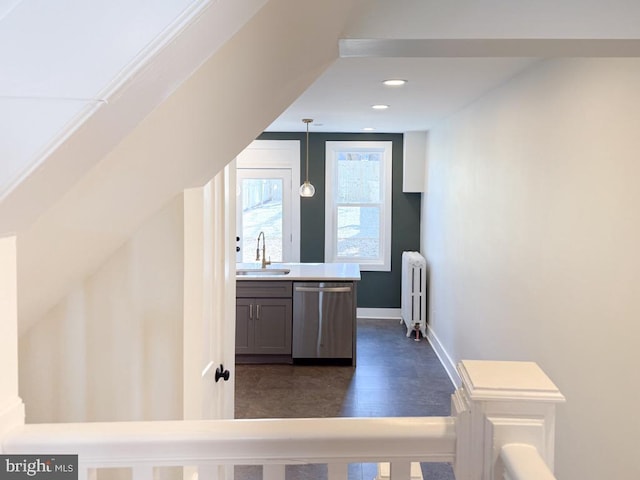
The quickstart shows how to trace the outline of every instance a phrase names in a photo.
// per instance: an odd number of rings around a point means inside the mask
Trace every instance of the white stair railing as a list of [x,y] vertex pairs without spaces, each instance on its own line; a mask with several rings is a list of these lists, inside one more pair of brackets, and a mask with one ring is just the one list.
[[411,480],[411,462],[451,462],[458,480],[552,480],[555,427],[555,404],[565,400],[555,386],[535,363],[464,361],[458,366],[463,385],[452,395],[452,417],[334,418],[130,422],[22,425],[7,433],[0,444],[0,451],[5,454],[75,454],[79,456],[79,480],[94,480],[97,469],[121,467],[131,468],[133,480],[153,480],[155,467],[196,467],[206,469],[207,478],[220,478],[209,473],[235,465],[263,465],[263,480],[284,479],[285,465],[327,464],[328,480],[347,480],[348,463],[390,462],[390,476],[378,476],[395,480]]
[[506,444],[501,450],[500,455],[504,468],[505,473],[504,480],[555,480],[555,477],[535,447],[525,444]]
[[406,417],[402,418],[325,418],[187,421],[94,423],[25,425],[4,441],[4,453],[35,454],[78,454],[80,470],[122,467],[132,468],[134,480],[147,480],[152,478],[152,467],[181,466],[252,465],[268,465],[267,471],[284,471],[277,466],[292,464],[328,464],[332,479],[346,479],[346,466],[350,463],[392,461],[392,468],[401,469],[412,461],[453,462],[455,454],[455,420],[451,417]]

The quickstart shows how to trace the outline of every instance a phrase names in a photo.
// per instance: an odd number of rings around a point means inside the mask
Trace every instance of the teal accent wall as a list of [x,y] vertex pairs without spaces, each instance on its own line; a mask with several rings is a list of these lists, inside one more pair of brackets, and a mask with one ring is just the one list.
[[[358,307],[367,308],[400,308],[401,276],[401,255],[404,250],[420,250],[421,193],[402,193],[403,134],[309,133],[309,179],[317,191],[313,198],[301,198],[301,262],[324,262],[325,174],[325,142],[330,141],[392,141],[392,233],[391,272],[361,272],[362,279],[358,286]],[[300,140],[301,152],[301,181],[304,180],[306,168],[306,133],[265,132],[257,139],[264,140]]]

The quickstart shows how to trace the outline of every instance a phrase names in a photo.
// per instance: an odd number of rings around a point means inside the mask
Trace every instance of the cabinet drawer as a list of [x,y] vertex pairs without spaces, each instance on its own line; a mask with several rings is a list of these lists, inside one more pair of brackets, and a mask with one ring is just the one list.
[[271,297],[276,298],[292,298],[292,282],[288,281],[236,281],[236,298],[267,298]]

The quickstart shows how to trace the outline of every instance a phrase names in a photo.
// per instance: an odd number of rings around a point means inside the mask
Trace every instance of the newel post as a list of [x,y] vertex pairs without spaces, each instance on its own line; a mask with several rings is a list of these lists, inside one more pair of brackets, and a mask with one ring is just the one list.
[[557,404],[564,401],[562,394],[536,363],[527,362],[473,361],[464,360],[457,366],[462,383],[452,397],[452,415],[457,416],[457,443],[455,473],[457,480],[495,480],[504,478],[503,468],[498,456],[503,445],[514,443],[527,444],[535,447],[549,468],[553,471],[555,430],[555,412]]
[[3,452],[3,439],[6,433],[17,426],[24,424],[24,406],[18,394],[18,336],[17,313],[17,281],[16,258],[16,240],[14,236],[0,238],[0,452]]

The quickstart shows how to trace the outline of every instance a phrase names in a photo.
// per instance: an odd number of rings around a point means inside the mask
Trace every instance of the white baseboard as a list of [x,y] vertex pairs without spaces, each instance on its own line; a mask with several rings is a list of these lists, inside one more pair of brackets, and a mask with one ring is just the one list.
[[428,330],[427,334],[427,338],[447,373],[454,386],[457,388],[461,386],[461,380],[455,364],[435,333],[429,325],[427,325]]
[[[0,440],[3,438],[6,433],[15,428],[25,424],[25,409],[22,401],[18,396],[7,400],[0,405]],[[2,441],[0,441],[0,452],[2,451]]]
[[357,308],[357,317],[367,319],[388,319],[401,320],[401,308]]

